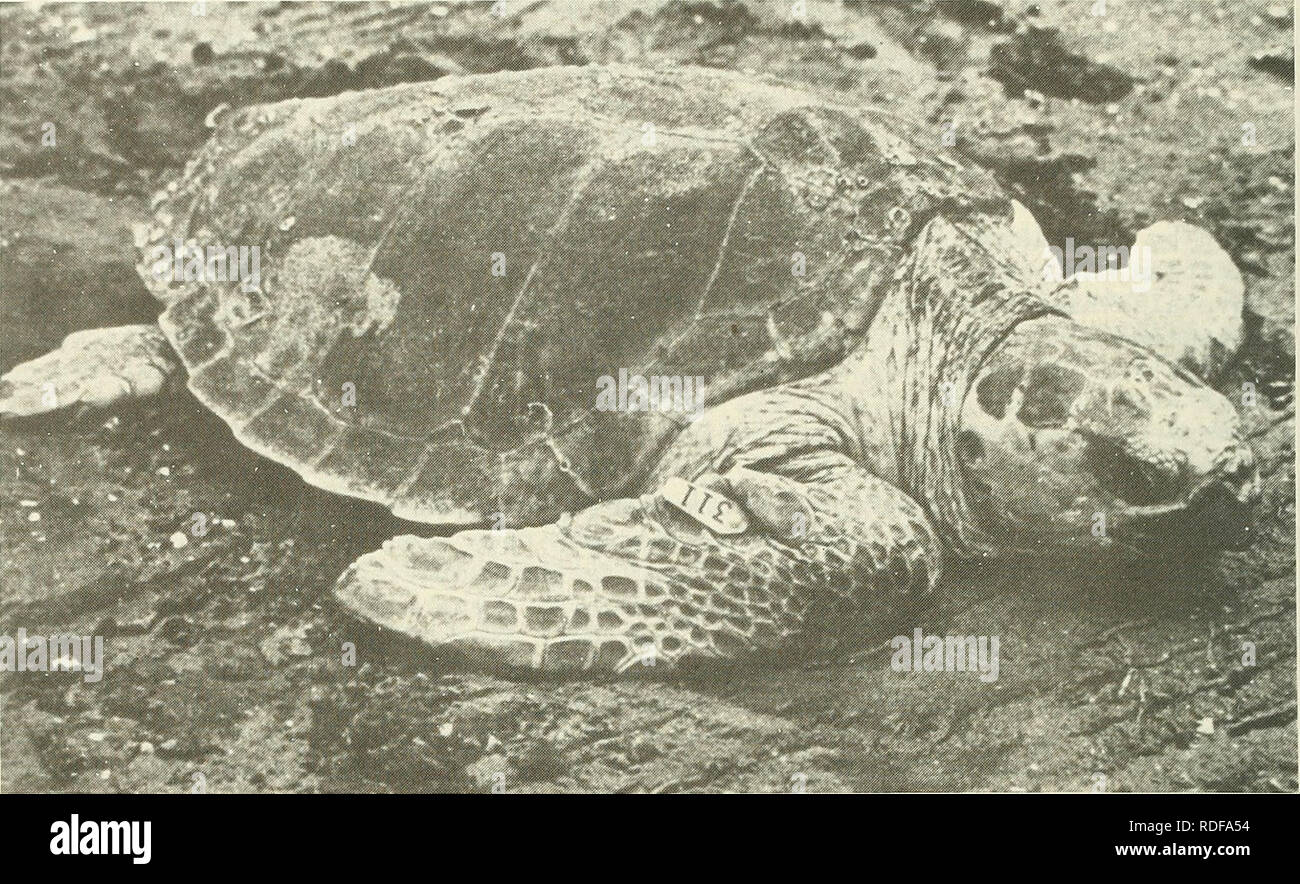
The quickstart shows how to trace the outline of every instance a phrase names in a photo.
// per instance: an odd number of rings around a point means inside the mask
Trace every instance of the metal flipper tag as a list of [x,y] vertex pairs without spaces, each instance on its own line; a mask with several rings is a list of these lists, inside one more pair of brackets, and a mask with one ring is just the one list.
[[679,477],[674,477],[667,480],[661,488],[659,494],[667,502],[701,524],[720,534],[730,535],[742,533],[748,529],[748,521],[739,504],[725,497],[716,491],[697,485]]

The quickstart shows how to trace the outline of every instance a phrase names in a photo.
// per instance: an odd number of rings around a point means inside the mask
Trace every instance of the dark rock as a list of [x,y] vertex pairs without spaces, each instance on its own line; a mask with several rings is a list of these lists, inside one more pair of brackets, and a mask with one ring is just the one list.
[[29,179],[0,185],[0,216],[5,220],[0,235],[0,316],[7,330],[0,338],[0,364],[6,368],[56,347],[66,335],[79,329],[153,321],[159,309],[136,273],[131,226],[147,215],[144,207],[128,197],[109,198]]
[[400,53],[380,53],[366,58],[357,63],[353,72],[360,88],[375,88],[399,83],[416,82],[436,79],[452,72],[451,68],[437,65],[419,55]]
[[1116,101],[1132,92],[1134,79],[1117,68],[1095,62],[1066,48],[1057,31],[1031,27],[1008,42],[995,45],[990,52],[990,76],[1002,83],[1010,94],[1017,95],[1030,88],[1046,95],[1067,98],[1077,98],[1088,103],[1104,103]]
[[1249,63],[1252,67],[1290,82],[1294,82],[1294,71],[1295,65],[1294,50],[1290,48],[1276,48],[1274,49],[1257,51],[1251,55]]
[[951,0],[937,5],[937,9],[950,18],[967,26],[1000,29],[1006,26],[1004,11],[999,4],[988,0]]
[[873,44],[864,42],[845,47],[844,52],[852,58],[864,60],[875,58],[877,54],[877,49]]

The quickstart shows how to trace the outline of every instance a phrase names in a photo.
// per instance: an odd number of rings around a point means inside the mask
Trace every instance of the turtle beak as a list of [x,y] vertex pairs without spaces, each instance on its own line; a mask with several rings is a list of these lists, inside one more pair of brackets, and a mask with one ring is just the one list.
[[1247,445],[1241,445],[1224,464],[1194,490],[1189,501],[1187,512],[1189,535],[1206,538],[1219,549],[1243,550],[1254,540],[1256,506],[1262,496],[1262,489],[1253,453]]
[[1244,443],[1228,452],[1214,471],[1200,481],[1179,501],[1148,506],[1133,506],[1124,513],[1137,533],[1152,538],[1163,538],[1172,544],[1218,550],[1242,550],[1253,542],[1255,534],[1255,509],[1262,495],[1261,486],[1253,452]]

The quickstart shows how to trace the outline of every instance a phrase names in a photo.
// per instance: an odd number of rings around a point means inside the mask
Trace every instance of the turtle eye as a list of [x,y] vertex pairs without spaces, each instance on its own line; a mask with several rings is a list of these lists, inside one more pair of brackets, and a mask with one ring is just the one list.
[[976,388],[976,394],[980,406],[986,413],[999,420],[1004,417],[1010,401],[1024,374],[1023,365],[1016,364],[996,369],[980,380]]
[[1080,373],[1074,370],[1055,365],[1040,365],[1032,369],[1025,384],[1023,402],[1017,416],[1022,424],[1035,429],[1060,428],[1066,423],[1072,406],[1086,385],[1087,379]]

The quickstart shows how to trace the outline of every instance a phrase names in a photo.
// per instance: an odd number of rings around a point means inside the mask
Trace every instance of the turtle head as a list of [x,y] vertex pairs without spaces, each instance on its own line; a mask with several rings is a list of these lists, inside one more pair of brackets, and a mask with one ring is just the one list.
[[1134,343],[1055,315],[1020,323],[982,367],[963,401],[955,445],[971,516],[988,535],[1011,538],[1011,546],[1040,550],[1097,544],[1157,557],[1191,549],[1237,548],[1248,542],[1259,485],[1253,453],[1242,439],[1238,416],[1228,400],[1182,369]]

